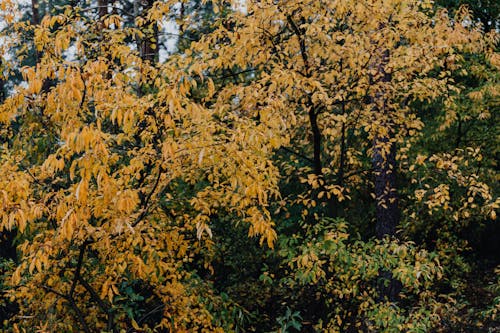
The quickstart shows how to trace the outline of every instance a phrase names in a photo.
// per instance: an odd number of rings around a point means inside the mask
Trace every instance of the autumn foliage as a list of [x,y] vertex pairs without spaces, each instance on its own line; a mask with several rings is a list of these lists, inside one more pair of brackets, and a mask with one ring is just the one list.
[[[266,331],[394,332],[454,331],[495,327],[499,308],[498,255],[483,255],[486,233],[497,228],[498,192],[498,126],[495,121],[499,106],[497,32],[486,32],[464,6],[451,14],[427,0],[339,1],[210,1],[130,1],[75,4],[62,3],[49,9],[34,1],[28,18],[14,2],[0,1],[4,29],[0,46],[3,60],[1,81],[5,94],[0,106],[0,232],[17,249],[11,259],[5,257],[0,266],[6,332],[262,332]],[[469,306],[471,270],[482,268],[491,285],[480,305]],[[160,60],[162,24],[175,18],[180,34],[177,50]]]

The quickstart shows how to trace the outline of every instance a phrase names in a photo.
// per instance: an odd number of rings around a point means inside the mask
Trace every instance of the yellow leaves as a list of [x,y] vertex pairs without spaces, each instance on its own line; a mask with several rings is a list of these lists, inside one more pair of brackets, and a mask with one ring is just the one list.
[[106,146],[104,143],[105,138],[105,134],[98,129],[93,126],[85,126],[80,130],[75,130],[70,132],[66,134],[64,138],[65,142],[65,146],[75,153],[88,152],[95,152],[102,157],[107,157],[107,151]]
[[[15,219],[17,223],[16,224],[19,229],[20,232],[23,233],[25,229],[27,224],[27,220],[25,214],[22,209],[18,209],[15,213]],[[11,224],[10,222],[9,220],[9,224]]]
[[144,105],[141,105],[140,100],[130,95],[117,95],[116,98],[120,100],[120,103],[114,103],[111,115],[110,116],[110,120],[120,126],[123,126],[124,133],[130,133],[134,131],[136,121],[136,117],[140,115],[144,109]]
[[116,195],[117,197],[116,202],[116,206],[119,212],[127,214],[127,215],[133,212],[136,208],[139,202],[139,200],[137,192],[129,189],[128,189],[120,193],[119,191]]
[[209,222],[209,217],[205,215],[199,215],[196,220],[196,230],[197,230],[196,234],[198,239],[201,239],[204,233],[206,233],[210,239],[213,237],[211,229],[208,225],[207,223]]
[[218,2],[213,2],[212,4],[213,8],[213,12],[216,14],[218,14],[220,11],[219,7],[217,3]]
[[50,154],[44,162],[42,166],[43,170],[50,175],[52,175],[58,172],[63,170],[65,166],[65,162],[63,158],[59,157],[58,158],[56,154]]
[[[227,214],[248,223],[249,235],[272,247],[277,237],[268,209],[270,198],[278,196],[279,170],[269,161],[275,149],[288,140],[285,130],[296,115],[280,113],[284,106],[279,86],[266,107],[256,107],[255,97],[242,97],[242,104],[211,105],[214,94],[220,95],[212,79],[202,78],[203,89],[207,89],[206,99],[197,104],[189,96],[201,81],[188,76],[188,67],[172,63],[144,65],[127,44],[132,33],[126,29],[118,16],[105,16],[105,38],[96,39],[94,22],[87,22],[85,16],[69,15],[47,16],[41,25],[34,29],[36,48],[44,54],[37,66],[23,69],[27,87],[22,88],[0,106],[0,122],[7,124],[18,116],[24,133],[15,138],[15,144],[27,151],[17,151],[16,155],[26,154],[31,164],[25,173],[4,164],[3,155],[0,160],[0,219],[2,228],[17,228],[31,240],[21,247],[20,263],[12,278],[14,284],[26,282],[24,292],[15,291],[18,298],[38,288],[42,280],[61,294],[69,290],[80,243],[92,242],[84,257],[82,274],[103,300],[112,302],[122,281],[143,279],[161,295],[161,302],[179,312],[188,307],[174,304],[178,298],[185,302],[182,278],[184,274],[182,266],[211,241],[198,242],[190,236],[195,232],[197,237],[212,236],[212,215]],[[25,302],[37,313],[48,312],[43,298],[47,291],[41,290]],[[78,52],[76,61],[66,61],[63,53],[73,42]],[[203,78],[207,68],[204,64],[192,67],[191,73]],[[52,308],[63,316],[69,311],[60,301]],[[76,290],[84,303],[87,295],[79,283]],[[51,79],[51,88],[42,93],[42,82]],[[46,151],[34,153],[36,139]],[[51,247],[45,252],[37,252],[40,247],[51,242]],[[259,126],[254,119],[262,109],[262,121]],[[91,309],[83,305],[89,316],[98,317]],[[294,94],[293,80],[288,83],[289,93]],[[189,315],[182,312],[181,321]],[[61,266],[70,268],[61,273]]]
[[249,231],[248,233],[249,237],[254,237],[260,235],[260,244],[262,245],[265,240],[269,248],[274,248],[274,243],[277,238],[277,234],[273,228],[273,224],[269,218],[269,214],[267,211],[263,214],[258,208],[254,207],[250,207],[246,212],[247,217],[246,221],[250,223]]
[[0,168],[3,172],[0,175],[0,230],[6,229],[9,230],[16,228],[22,233],[26,230],[30,221],[38,217],[39,209],[34,203],[31,198],[32,194],[30,187],[30,179],[27,173],[17,170],[16,164],[11,164],[15,161],[10,161],[8,156],[0,156]]
[[0,225],[0,229],[4,229],[11,230],[17,227],[21,233],[25,231],[27,224],[28,220],[24,211],[22,208],[15,208],[9,212],[5,211],[4,210],[3,215]]
[[[166,306],[164,317],[180,319],[169,330],[182,332],[182,322],[194,323],[192,308],[198,301],[186,298],[184,265],[206,249],[210,254],[213,234],[227,220],[248,222],[248,235],[273,248],[277,236],[269,209],[279,194],[280,185],[300,177],[306,191],[293,202],[284,197],[282,207],[289,220],[301,219],[290,215],[302,211],[305,218],[319,221],[327,199],[347,200],[351,189],[368,184],[363,169],[367,160],[364,128],[372,135],[388,135],[387,121],[394,125],[399,133],[417,138],[423,124],[399,104],[407,98],[436,98],[449,89],[446,72],[438,79],[426,79],[424,75],[442,62],[457,63],[459,59],[436,50],[427,38],[448,47],[451,43],[442,31],[422,30],[426,18],[413,10],[412,2],[385,1],[379,6],[368,6],[365,2],[314,1],[303,7],[301,2],[287,4],[248,2],[250,15],[239,15],[234,27],[214,24],[215,32],[206,35],[188,51],[161,64],[143,63],[128,44],[133,37],[145,38],[151,20],[162,20],[170,5],[156,3],[146,17],[136,16],[137,30],[125,28],[120,15],[105,15],[102,39],[95,36],[94,24],[83,16],[71,23],[69,14],[45,18],[41,27],[34,28],[36,49],[45,51],[38,67],[26,69],[27,88],[1,106],[0,121],[6,124],[19,115],[23,130],[38,121],[29,118],[41,110],[49,128],[16,137],[34,165],[29,169],[40,184],[23,174],[2,165],[0,177],[0,202],[2,227],[16,227],[38,239],[22,249],[21,269],[15,271],[11,280],[18,284],[25,277],[27,289],[35,290],[35,283],[50,275],[49,286],[67,292],[80,242],[90,240],[92,250],[86,253],[82,273],[103,300],[112,302],[121,287],[131,281],[142,280]],[[345,250],[346,226],[305,243],[295,262],[315,281],[331,274],[327,284],[337,298],[354,298],[365,276],[373,280],[380,267],[365,268],[378,253]],[[414,165],[427,165],[468,187],[466,196],[452,202],[455,191],[448,184],[416,190],[415,197],[430,209],[445,209],[459,217],[477,214],[476,206],[485,199],[489,206],[481,207],[482,213],[496,219],[490,189],[475,178],[462,174],[460,161],[447,156],[433,159],[418,155]],[[370,56],[378,56],[377,47],[400,45],[391,52],[390,66],[395,78],[391,84],[369,84],[378,73],[369,66]],[[317,111],[322,140],[323,178],[311,173],[308,161],[313,156],[308,111]],[[387,95],[388,116],[375,119],[363,99],[373,92]],[[406,266],[397,268],[407,286],[416,278],[417,284],[433,275],[426,268],[424,255],[415,266],[415,274]],[[50,156],[34,156],[31,135],[36,139],[49,137]],[[305,20],[298,23],[305,43],[301,46],[284,17],[290,13]],[[211,79],[213,73],[231,73],[238,66],[242,71],[227,85]],[[78,43],[78,61],[62,62],[61,53],[73,43]],[[58,303],[50,310],[27,299],[39,314],[72,312]],[[296,162],[273,165],[275,160],[289,153],[275,151],[285,144]],[[39,253],[36,248],[50,240],[55,243],[51,256]],[[414,252],[402,245],[392,252],[408,261]],[[100,318],[94,305],[82,305],[91,318]],[[42,81],[52,77],[50,90],[41,97]],[[79,284],[76,298],[87,301],[88,295]],[[392,17],[394,25],[380,30],[378,24]],[[60,263],[44,261],[43,257],[63,258]],[[333,185],[337,175],[345,186]],[[131,321],[135,329],[140,330],[140,322]],[[345,288],[336,288],[335,283],[346,283]],[[65,264],[72,269],[59,272]],[[456,118],[450,113],[450,127]],[[386,155],[388,147],[378,147]],[[298,210],[288,209],[297,203]],[[377,260],[385,264],[391,260]]]
[[136,330],[140,331],[141,329],[141,328],[134,319],[131,319],[131,323],[133,328]]
[[500,69],[500,54],[496,52],[491,52],[489,56],[489,59],[490,63],[498,69]]
[[22,14],[19,10],[19,5],[18,1],[6,0],[4,0],[0,2],[0,20],[2,20],[9,25],[13,23]]
[[427,156],[419,154],[418,154],[416,158],[416,164],[419,165],[424,165],[427,158]]
[[21,265],[16,268],[11,277],[11,283],[14,285],[18,285],[21,281],[22,276],[21,276],[24,269],[23,265]]
[[36,79],[34,79],[29,82],[28,90],[27,88],[27,90],[29,94],[37,94],[41,91],[42,85],[42,80]]
[[438,187],[434,188],[433,192],[435,192],[433,194],[429,196],[429,200],[425,201],[430,211],[436,208],[437,207],[443,208],[445,210],[449,209],[450,194],[449,191],[449,185],[445,184],[440,184]]
[[107,279],[103,284],[101,288],[100,297],[100,298],[105,300],[107,299],[111,304],[113,303],[113,299],[115,295],[119,295],[119,292],[117,288],[111,279]]
[[426,190],[420,189],[415,191],[415,196],[418,202],[422,201],[422,200],[427,192]]
[[207,81],[207,94],[206,99],[209,100],[214,95],[215,91],[215,87],[212,79],[209,78]]
[[200,151],[200,152],[198,156],[198,165],[201,166],[203,161],[203,157],[205,153],[205,148],[202,148]]
[[34,69],[29,67],[24,67],[22,70],[23,77],[28,83],[27,93],[30,94],[37,94],[41,91],[42,85],[42,79],[38,78],[36,73]]
[[267,200],[267,194],[265,190],[261,188],[259,184],[257,183],[252,183],[245,187],[244,194],[246,197],[253,198],[251,199],[257,198],[259,203],[263,205]]
[[45,28],[52,28],[57,24],[64,24],[65,20],[65,19],[64,15],[60,15],[50,16],[48,15],[43,18],[40,25]]
[[63,239],[70,240],[73,238],[73,235],[76,228],[77,228],[78,218],[76,214],[73,209],[70,209],[66,214],[61,221],[60,234]]
[[451,158],[453,159],[446,159],[432,158],[431,161],[436,161],[436,168],[439,169],[451,170],[456,171],[458,168],[457,164],[453,162],[458,159],[455,157]]
[[55,54],[60,55],[69,47],[71,40],[72,35],[68,32],[63,30],[62,32],[58,33],[55,39],[54,44],[54,50]]
[[108,15],[104,20],[104,27],[109,28],[119,29],[121,25],[122,18],[118,15]]
[[38,51],[42,51],[46,45],[50,42],[50,33],[48,29],[48,28],[41,27],[37,27],[34,31],[34,43],[37,50]]
[[453,154],[446,153],[433,155],[429,157],[428,161],[435,164],[437,174],[433,176],[439,178],[441,183],[432,187],[427,184],[425,179],[420,179],[418,183],[422,183],[423,188],[417,189],[414,194],[417,202],[424,202],[428,209],[430,215],[439,211],[445,214],[446,217],[453,221],[465,224],[469,223],[472,219],[483,218],[496,218],[495,208],[498,208],[490,187],[485,182],[479,181],[479,175],[474,173],[471,163],[477,163],[483,158],[480,149],[469,147],[464,150],[458,150]]
[[191,89],[191,87],[195,88],[196,86],[196,84],[194,80],[191,82],[187,78],[183,78],[181,82],[179,84],[178,90],[179,94],[183,96],[188,95]]
[[24,101],[24,97],[20,94],[18,95],[12,96],[3,101],[3,102],[0,106],[0,123],[5,124],[9,123],[10,121],[14,119],[18,109],[20,108]]
[[324,185],[324,180],[319,177],[315,174],[308,174],[307,177],[307,179],[303,178],[300,179],[301,183],[305,183],[309,184],[312,188],[313,189],[317,189]]
[[473,100],[476,101],[481,101],[484,97],[484,95],[482,91],[480,90],[476,90],[469,93],[468,92],[468,97]]
[[272,228],[267,228],[261,237],[261,245],[263,240],[264,240],[267,242],[267,246],[271,249],[275,248],[274,247],[274,244],[277,239],[277,235],[276,231]]
[[344,191],[345,189],[340,186],[336,185],[330,185],[332,186],[328,186],[329,192],[333,194],[333,196],[338,197],[336,198],[340,201],[338,202],[342,202],[346,197],[349,198],[349,196],[344,195]]
[[75,190],[75,197],[78,202],[82,204],[86,204],[88,195],[88,187],[89,183],[87,179],[82,179],[78,184]]

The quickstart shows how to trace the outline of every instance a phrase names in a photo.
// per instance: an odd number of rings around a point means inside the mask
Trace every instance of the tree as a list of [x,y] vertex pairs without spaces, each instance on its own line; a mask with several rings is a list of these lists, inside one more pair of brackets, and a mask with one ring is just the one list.
[[[15,130],[5,134],[2,150],[2,229],[17,229],[22,238],[19,263],[12,273],[12,297],[23,300],[20,312],[31,314],[17,324],[22,327],[36,327],[51,331],[79,330],[87,332],[150,325],[176,330],[212,327],[211,314],[195,299],[202,294],[211,297],[184,266],[191,261],[203,243],[203,234],[211,235],[210,217],[218,212],[235,214],[248,223],[250,235],[259,236],[271,246],[276,236],[266,207],[269,199],[277,195],[277,170],[268,164],[272,148],[267,134],[250,139],[257,131],[254,124],[235,116],[221,121],[216,112],[190,100],[189,88],[197,83],[174,61],[159,65],[142,58],[129,43],[130,39],[143,33],[138,29],[124,26],[119,15],[104,16],[102,25],[94,25],[91,12],[68,6],[56,16],[45,16],[34,30],[34,44],[42,56],[37,66],[22,69],[27,84],[6,99],[0,110],[3,127],[15,126]],[[130,310],[127,301],[139,296],[151,309]],[[67,61],[61,56],[72,44],[77,48],[76,61]],[[52,80],[55,84],[48,90],[41,89],[44,80]],[[149,85],[148,93],[137,94],[137,86]],[[27,26],[18,24],[19,32]]]
[[[446,222],[465,212],[464,203],[478,202],[473,212],[493,218],[499,203],[488,186],[468,165],[470,158],[436,152],[430,157],[420,157],[426,126],[448,126],[460,91],[452,76],[463,69],[463,54],[480,54],[487,63],[494,64],[495,56],[488,48],[494,43],[494,33],[485,37],[464,9],[453,19],[424,0],[294,1],[285,4],[274,1],[249,2],[238,8],[222,1],[199,7],[204,14],[197,15],[196,6],[180,7],[179,19],[192,38],[162,64],[158,62],[159,24],[176,13],[177,2],[99,2],[97,7],[60,6],[32,25],[22,20],[9,26],[4,53],[25,43],[21,36],[30,37],[39,57],[34,65],[22,67],[23,81],[0,105],[0,134],[4,143],[0,151],[0,228],[17,231],[19,258],[7,270],[8,295],[19,304],[21,317],[11,319],[12,329],[91,332],[100,330],[235,331],[254,315],[247,329],[278,327],[302,327],[296,320],[304,317],[303,329],[384,331],[425,330],[440,326],[441,313],[449,304],[439,298],[439,280],[453,265],[442,243],[427,247],[427,227],[417,214],[443,215]],[[258,316],[260,310],[249,311],[244,299],[230,290],[246,288],[256,305],[279,297],[276,308],[284,316]],[[263,260],[262,276],[255,278],[260,261],[247,273],[231,274],[231,281],[216,270],[225,251],[230,253],[228,266]],[[195,20],[212,10],[214,22],[197,34]],[[437,105],[445,106],[443,119],[426,114]],[[450,202],[449,182],[456,182],[456,203]],[[77,50],[72,60],[64,55],[69,48]],[[259,250],[245,236],[258,237]],[[471,148],[466,150],[475,158],[480,152]],[[304,306],[315,300],[315,309]],[[420,234],[426,240],[415,245]],[[419,227],[426,232],[412,234]],[[20,48],[20,56],[30,51]]]
[[[460,55],[466,52],[483,52],[484,39],[480,30],[472,26],[468,12],[461,10],[453,21],[442,11],[435,12],[431,2],[392,1],[376,2],[296,2],[284,4],[269,1],[252,4],[231,20],[222,22],[219,29],[196,44],[194,50],[200,61],[195,65],[210,73],[238,70],[234,83],[221,85],[218,89],[216,107],[244,115],[271,129],[282,124],[291,142],[279,148],[283,151],[277,157],[283,171],[283,185],[290,190],[282,205],[278,205],[277,210],[290,212],[302,212],[302,217],[295,216],[296,227],[304,220],[305,228],[313,228],[308,237],[293,234],[307,243],[306,247],[288,251],[295,271],[306,270],[306,280],[314,285],[331,282],[337,267],[330,268],[327,262],[339,262],[325,255],[325,244],[318,244],[317,253],[311,247],[324,235],[312,226],[327,218],[343,216],[358,223],[352,216],[358,214],[360,201],[342,204],[350,196],[367,201],[361,194],[369,188],[375,199],[363,212],[374,210],[375,232],[371,232],[391,244],[399,244],[384,237],[396,238],[400,216],[398,201],[398,182],[404,182],[408,170],[397,162],[420,136],[424,125],[417,104],[438,101],[450,106],[459,91],[450,72],[461,68]],[[362,323],[349,320],[349,308],[338,319],[331,315],[332,325],[339,320],[335,330]],[[379,288],[380,299],[396,300],[397,288]],[[392,260],[382,255],[378,264],[383,267],[382,278],[389,278],[383,271],[402,272],[402,268],[391,267],[383,262]],[[495,201],[490,194],[486,194],[483,216],[495,210]],[[359,287],[374,277],[356,275],[355,266],[351,274]],[[356,246],[347,246],[346,252],[356,261]],[[350,287],[343,286],[328,292],[343,295]],[[365,240],[371,234],[357,226]],[[297,179],[306,185],[298,191]],[[298,246],[291,239],[285,246]],[[366,215],[360,221],[370,222]],[[351,297],[355,299],[358,295],[356,290]],[[375,246],[370,241],[364,246]],[[408,284],[404,293],[408,297]]]

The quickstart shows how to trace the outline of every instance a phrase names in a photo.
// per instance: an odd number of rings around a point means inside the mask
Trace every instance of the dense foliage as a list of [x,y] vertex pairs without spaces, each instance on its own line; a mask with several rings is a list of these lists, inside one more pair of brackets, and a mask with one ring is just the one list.
[[[498,6],[484,2],[470,10],[454,2],[422,0],[266,1],[107,1],[72,2],[32,0],[29,5],[1,0],[1,55],[0,153],[1,311],[3,331],[24,332],[427,332],[492,331],[500,328],[500,240],[498,222],[498,120],[499,103]],[[176,37],[176,49],[166,47],[167,40]],[[175,33],[165,28],[175,24]]]

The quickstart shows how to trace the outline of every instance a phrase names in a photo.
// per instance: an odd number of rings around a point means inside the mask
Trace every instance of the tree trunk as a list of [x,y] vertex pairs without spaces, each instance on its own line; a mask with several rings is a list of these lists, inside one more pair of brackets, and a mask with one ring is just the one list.
[[309,117],[311,128],[312,133],[313,153],[313,165],[314,173],[317,177],[322,176],[322,172],[321,149],[321,133],[317,121],[317,112],[315,107],[311,106],[311,108],[309,111]]
[[[372,146],[372,163],[374,179],[374,190],[376,205],[376,221],[375,230],[377,239],[382,239],[387,236],[392,237],[396,237],[396,228],[400,220],[400,214],[398,206],[398,202],[396,178],[396,144],[394,140],[395,130],[390,119],[390,111],[387,102],[388,97],[384,85],[390,82],[392,78],[390,73],[387,72],[385,67],[389,61],[389,50],[384,50],[375,65],[377,78],[375,83],[379,83],[381,87],[372,98],[373,108],[373,121],[382,118],[380,126],[384,127],[382,131],[377,130],[374,136]],[[379,300],[396,301],[401,287],[401,283],[392,277],[391,271],[381,270],[379,274],[378,286]]]
[[376,234],[377,238],[381,239],[386,236],[395,236],[395,232],[400,219],[398,206],[398,202],[396,184],[396,147],[394,142],[391,142],[392,137],[376,137],[373,142],[373,151],[372,164],[374,175],[374,189],[376,200]]
[[98,13],[99,19],[103,19],[108,13],[108,0],[98,0]]
[[104,28],[103,21],[104,17],[108,14],[108,0],[98,0],[98,29],[100,34],[102,32],[100,31]]
[[40,22],[39,5],[38,0],[31,0],[32,17],[31,20],[32,25],[38,25]]
[[[140,42],[140,55],[143,60],[149,61],[153,63],[157,61],[159,56],[158,49],[158,26],[156,22],[152,21],[147,21],[144,27],[145,29],[145,34],[144,38]],[[154,3],[154,0],[147,0],[143,2],[144,6],[141,15],[146,16],[148,11],[151,9]]]
[[[2,104],[6,97],[5,86],[5,81],[2,73],[0,73],[0,104],[1,102]],[[2,62],[0,59],[0,70],[3,70]]]

